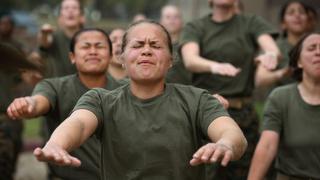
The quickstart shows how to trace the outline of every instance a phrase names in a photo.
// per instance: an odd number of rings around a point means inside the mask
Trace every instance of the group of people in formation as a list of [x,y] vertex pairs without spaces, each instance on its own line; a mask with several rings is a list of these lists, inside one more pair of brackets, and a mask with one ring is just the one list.
[[[7,172],[6,179],[11,179],[21,145],[21,133],[14,134],[15,128],[9,129],[8,124],[17,123],[21,126],[21,120],[42,116],[44,121],[43,126],[44,145],[35,149],[33,154],[40,161],[48,162],[50,179],[114,179],[125,180],[129,179],[206,180],[261,180],[265,179],[292,180],[320,179],[320,140],[316,137],[320,135],[318,128],[320,124],[320,33],[315,31],[317,24],[317,13],[313,8],[298,0],[289,1],[282,6],[280,13],[280,33],[276,31],[267,21],[257,15],[245,13],[240,0],[207,0],[211,11],[208,15],[184,24],[181,12],[177,6],[167,5],[161,9],[159,21],[149,20],[142,16],[125,29],[119,28],[114,29],[108,34],[100,28],[86,28],[83,9],[79,0],[63,0],[60,5],[57,31],[49,24],[43,25],[38,35],[39,48],[37,54],[42,69],[41,74],[31,71],[19,71],[20,79],[19,83],[7,73],[2,74],[0,78],[3,88],[7,90],[27,79],[35,85],[31,95],[21,95],[9,91],[5,102],[1,102],[1,124],[0,143],[12,144],[4,153],[11,167],[0,166],[2,172]],[[253,92],[256,87],[267,87],[271,90],[265,105],[261,126],[254,104]],[[3,17],[0,22],[0,26],[7,17]]]

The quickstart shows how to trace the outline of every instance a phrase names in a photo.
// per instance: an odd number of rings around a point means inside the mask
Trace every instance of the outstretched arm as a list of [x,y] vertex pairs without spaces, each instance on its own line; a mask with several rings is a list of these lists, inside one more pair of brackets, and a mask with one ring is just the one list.
[[34,154],[39,161],[43,161],[59,165],[80,166],[81,163],[80,160],[72,156],[67,152],[69,152],[78,147],[94,132],[98,125],[98,120],[96,116],[90,111],[81,109],[75,111],[65,120],[58,126],[51,136],[49,140],[43,148],[37,148],[34,150]]
[[48,99],[45,97],[41,95],[36,95],[32,96],[29,96],[25,97],[17,98],[11,103],[7,109],[7,113],[10,118],[13,119],[20,119],[36,117],[44,114],[48,112],[50,108],[50,104]]
[[244,153],[247,146],[247,142],[240,128],[231,118],[226,116],[223,116],[216,119],[209,125],[208,130],[208,134],[210,138],[214,143],[209,143],[203,146],[193,155],[193,159],[190,162],[191,165],[197,165],[203,163],[210,163],[220,161],[223,166],[226,166],[230,160],[238,160]]
[[195,42],[188,42],[182,46],[181,51],[184,63],[187,69],[193,72],[199,73],[208,72],[214,74],[218,74],[228,76],[236,76],[240,71],[240,69],[235,67],[229,63],[218,63],[218,62],[206,59],[200,56],[200,49],[199,45]]

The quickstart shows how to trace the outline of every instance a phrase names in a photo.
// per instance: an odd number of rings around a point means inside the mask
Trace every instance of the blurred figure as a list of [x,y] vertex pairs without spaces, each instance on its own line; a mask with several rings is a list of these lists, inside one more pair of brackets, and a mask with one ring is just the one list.
[[262,73],[258,76],[263,78],[256,79],[256,85],[261,87],[265,86],[278,85],[276,86],[287,84],[295,80],[291,77],[292,70],[289,66],[289,53],[293,46],[295,46],[299,39],[310,30],[309,26],[311,22],[312,23],[308,17],[308,6],[301,1],[297,0],[289,1],[283,5],[281,9],[280,14],[281,29],[282,31],[277,39],[277,44],[280,50],[282,55],[281,60],[276,70],[272,71],[267,70],[261,66],[259,72]]
[[191,84],[191,73],[187,71],[181,58],[178,52],[178,48],[180,35],[183,27],[183,21],[181,12],[179,8],[173,5],[166,5],[161,9],[160,24],[161,24],[166,28],[170,35],[172,41],[173,51],[173,64],[171,68],[169,70],[166,76],[166,80],[167,82],[184,84]]
[[140,13],[137,14],[133,17],[132,22],[136,22],[144,20],[148,19],[147,18],[144,14]]
[[118,80],[122,79],[126,77],[126,70],[125,70],[123,65],[123,61],[121,57],[121,53],[123,34],[124,36],[125,30],[123,29],[118,28],[113,30],[112,30],[109,36],[112,44],[112,53],[113,55],[108,67],[108,73],[113,77]]
[[19,154],[22,149],[22,137],[23,125],[21,121],[11,121],[6,114],[6,110],[12,100],[17,97],[27,95],[25,88],[28,84],[24,82],[22,77],[21,72],[27,70],[37,70],[36,66],[32,64],[27,61],[24,54],[19,50],[14,47],[10,44],[0,42],[0,52],[1,56],[0,61],[0,124],[0,174],[1,178],[0,179],[11,180],[13,179],[13,175],[15,171],[16,164]]
[[264,112],[264,122],[262,134],[255,151],[251,166],[248,180],[263,180],[268,169],[274,158],[276,158],[277,180],[295,180],[320,179],[320,163],[319,159],[320,155],[320,130],[319,132],[320,123],[319,119],[320,115],[320,32],[306,35],[297,43],[290,54],[290,65],[294,70],[293,75],[298,82],[276,88],[270,95],[267,101]]
[[75,33],[83,27],[84,20],[84,16],[82,8],[79,0],[62,0],[59,10],[58,25],[59,25],[58,30],[54,31],[51,25],[47,24],[44,24],[41,29],[38,38],[40,49],[41,55],[46,61],[47,71],[51,72],[51,74],[47,74],[47,77],[57,77],[72,74],[76,72],[76,68],[75,67],[70,60],[68,56],[68,51],[71,38]]
[[[108,36],[101,29],[82,29],[74,35],[71,40],[70,49],[70,58],[77,68],[77,73],[75,74],[62,77],[46,79],[37,84],[33,92],[32,96],[17,98],[11,103],[7,110],[9,116],[13,119],[17,119],[36,117],[44,115],[47,123],[49,135],[51,135],[56,127],[67,117],[80,97],[90,89],[98,87],[110,90],[114,89],[119,86],[118,82],[106,73],[108,65],[112,56],[112,46]],[[94,135],[87,142],[71,153],[83,161],[82,165],[78,168],[60,167],[55,164],[49,164],[50,170],[49,178],[53,180],[57,179],[99,179],[100,157],[100,145]]]
[[13,35],[15,27],[15,24],[13,18],[9,15],[4,15],[0,17],[0,42],[5,43],[7,43],[11,45],[20,51],[23,51],[23,48],[22,44],[15,39],[14,39]]
[[[265,20],[258,16],[243,13],[237,14],[235,8],[235,4],[238,0],[208,0],[211,10],[211,14],[191,22],[187,24],[183,30],[181,40],[181,53],[187,69],[193,72],[192,82],[194,86],[208,90],[212,94],[217,93],[225,97],[229,102],[229,107],[228,111],[231,116],[238,124],[244,133],[248,141],[248,148],[242,159],[239,161],[232,163],[227,167],[218,166],[215,176],[208,178],[223,180],[243,180],[247,179],[248,171],[254,150],[259,137],[259,120],[253,104],[254,79],[256,66],[263,66],[270,71],[276,68],[280,54],[275,42],[270,35],[274,30]],[[260,46],[263,53],[255,58]]]
[[316,10],[315,11],[314,7],[308,6],[307,11],[309,25],[308,23],[308,31],[311,32],[315,30],[316,30],[316,29],[318,25],[318,14]]

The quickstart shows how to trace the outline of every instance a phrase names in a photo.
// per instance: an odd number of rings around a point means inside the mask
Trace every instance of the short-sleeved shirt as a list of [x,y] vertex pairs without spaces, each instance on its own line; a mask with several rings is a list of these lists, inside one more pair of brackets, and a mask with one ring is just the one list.
[[228,116],[228,114],[219,102],[204,90],[188,86],[173,84],[166,84],[164,93],[155,97],[145,100],[139,99],[130,92],[130,85],[123,86],[115,90],[109,92],[102,89],[95,89],[90,91],[80,98],[74,110],[86,109],[94,113],[99,120],[99,124],[95,134],[100,138],[102,145],[102,175],[103,179],[110,179],[125,180],[129,179],[180,180],[201,180],[204,176],[204,166],[200,165],[195,167],[189,165],[192,156],[201,145],[201,139],[207,136],[207,131],[208,127],[213,120],[221,116]]
[[320,105],[311,105],[306,103],[302,98],[297,87],[297,83],[287,85],[277,88],[271,93],[267,101],[264,112],[264,121],[263,130],[271,130],[277,132],[280,136],[280,140],[276,166],[278,170],[286,174],[299,177],[309,177],[317,179],[320,179],[320,129],[319,131],[320,123]]
[[[89,90],[79,79],[77,74],[72,75],[56,78],[46,79],[37,84],[33,92],[33,95],[41,95],[47,98],[50,104],[50,110],[45,116],[46,121],[50,135],[55,130],[57,126],[61,124],[70,114],[75,105],[79,98]],[[87,140],[84,144],[77,149],[71,152],[71,154],[80,159],[82,164],[79,168],[71,167],[63,167],[51,165],[52,173],[56,176],[66,179],[81,179],[85,180],[90,179],[99,179],[100,149],[100,144],[96,137],[94,136]],[[104,89],[111,90],[116,88],[121,85],[108,74],[107,79],[107,83]]]
[[236,97],[251,96],[254,85],[254,73],[255,69],[254,62],[254,58],[258,48],[257,39],[260,35],[273,32],[273,30],[269,24],[259,16],[247,14],[235,15],[230,19],[224,22],[216,22],[211,19],[211,14],[200,19],[188,23],[183,30],[180,43],[180,47],[189,42],[196,42],[200,48],[200,56],[210,60],[222,63],[229,63],[238,68],[241,68],[241,72],[237,76],[233,77],[224,76],[210,73],[193,73],[193,85],[207,90],[211,93],[218,93],[227,97]]
[[175,83],[189,85],[191,84],[192,73],[187,70],[181,57],[179,53],[178,52],[178,43],[173,43],[173,61],[172,66],[169,70],[166,76],[166,82],[173,83]]
[[40,47],[40,51],[45,58],[47,62],[44,64],[47,66],[54,66],[52,67],[46,67],[47,70],[52,71],[48,74],[53,77],[59,77],[69,75],[76,73],[76,69],[75,65],[72,64],[69,58],[69,55],[71,38],[67,37],[61,30],[59,30],[53,33],[53,41],[49,48]]

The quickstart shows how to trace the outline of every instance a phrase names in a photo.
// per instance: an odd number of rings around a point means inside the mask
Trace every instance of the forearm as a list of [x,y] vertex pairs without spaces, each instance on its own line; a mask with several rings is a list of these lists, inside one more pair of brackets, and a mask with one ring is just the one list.
[[30,102],[33,107],[33,112],[32,110],[33,117],[35,117],[43,115],[47,113],[50,109],[50,103],[48,99],[42,95],[33,95],[35,96],[31,96],[31,102]]
[[225,145],[231,149],[233,153],[232,160],[238,160],[244,153],[247,147],[247,141],[238,125],[230,118],[228,117],[219,117],[219,118],[213,121],[210,125],[208,129],[208,134],[211,140],[216,143]]
[[271,71],[266,69],[260,65],[259,64],[256,71],[255,80],[255,86],[258,87],[267,87],[272,85],[282,79],[281,71],[279,70]]
[[280,51],[278,47],[275,42],[269,34],[263,34],[258,37],[258,43],[260,46],[260,47],[264,52],[268,53],[272,53],[277,57],[275,58],[280,59],[281,55]]
[[78,110],[74,112],[73,112],[70,117],[69,117],[60,124],[52,134],[48,142],[49,143],[53,143],[59,146],[67,151],[70,151],[78,147],[88,139],[96,129],[98,122],[96,116],[91,112],[87,110]]
[[201,57],[197,55],[188,55],[188,52],[187,54],[183,56],[184,62],[187,69],[192,72],[199,73],[211,73],[211,66],[217,62],[211,61],[209,60]]
[[63,123],[58,126],[52,134],[48,142],[47,141],[48,144],[52,143],[57,145],[69,152],[76,148],[80,146],[83,140],[81,139],[84,127],[83,123],[77,119],[72,117],[68,117]]
[[251,164],[248,177],[248,180],[263,180],[275,156],[277,150],[263,147],[260,145],[259,144],[256,148]]

